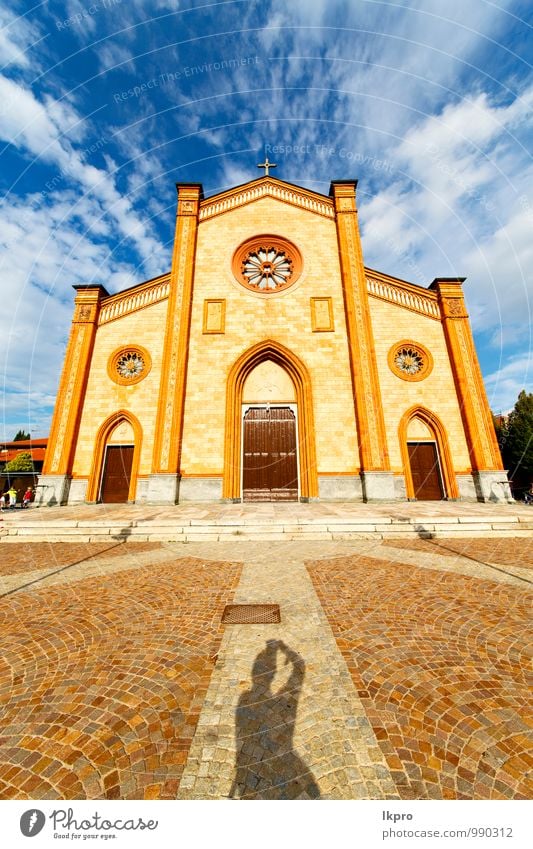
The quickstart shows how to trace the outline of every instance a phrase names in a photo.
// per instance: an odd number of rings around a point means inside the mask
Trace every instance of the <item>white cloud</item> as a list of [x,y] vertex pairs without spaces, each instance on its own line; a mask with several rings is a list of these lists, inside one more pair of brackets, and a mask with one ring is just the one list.
[[492,410],[496,413],[508,413],[515,405],[519,392],[523,390],[531,391],[532,383],[531,374],[532,364],[531,355],[526,353],[512,357],[499,369],[485,377],[485,384]]
[[[34,418],[33,432],[46,433],[71,320],[74,294],[71,287],[76,283],[102,283],[110,292],[139,281],[140,271],[114,258],[105,241],[98,240],[88,230],[90,222],[100,213],[98,201],[87,197],[81,199],[71,190],[57,194],[43,202],[39,195],[3,203],[0,209],[0,268],[3,308],[0,314],[0,374],[2,378],[3,398],[0,421],[14,420],[26,425]],[[70,212],[75,205],[77,215],[72,219]],[[109,221],[104,235],[109,236]]]
[[[171,255],[155,238],[148,215],[165,214],[166,195],[153,187],[164,178],[166,149],[150,149],[156,134],[163,145],[172,140],[174,121],[181,135],[199,133],[182,167],[206,159],[206,189],[213,191],[258,176],[255,155],[239,153],[247,147],[264,157],[264,144],[328,145],[335,154],[277,157],[276,176],[326,192],[330,179],[359,176],[359,204],[366,263],[425,285],[436,276],[468,275],[465,288],[474,326],[492,336],[495,348],[524,342],[532,245],[529,191],[533,185],[531,161],[523,143],[533,101],[533,86],[512,93],[509,77],[499,76],[498,61],[510,57],[505,45],[511,0],[480,4],[454,0],[411,0],[401,4],[345,0],[267,0],[220,7],[166,19],[165,37],[178,40],[182,21],[187,34],[216,36],[182,48],[165,53],[166,68],[227,56],[259,54],[260,61],[233,72],[198,74],[177,86],[160,87],[155,98],[128,101],[123,112],[133,120],[108,132],[113,141],[102,149],[106,167],[96,168],[79,148],[92,135],[92,121],[83,121],[77,106],[39,96],[11,80],[0,81],[0,92],[12,108],[0,116],[3,133],[29,159],[33,157],[57,167],[57,181],[46,201],[54,225],[66,235],[46,237],[40,217],[32,221],[40,235],[30,248],[38,254],[46,244],[36,266],[40,279],[52,282],[54,266],[67,276],[79,269],[121,280],[130,272],[106,253],[105,241],[116,235],[133,247],[151,274],[160,271]],[[123,3],[68,30],[86,44],[120,20],[121,26],[181,10],[179,0],[145,0]],[[133,75],[134,44],[144,51],[159,30],[132,27],[120,37],[101,41],[95,60],[103,70],[129,59],[123,70]],[[34,272],[25,265],[24,240],[15,233],[21,222],[11,208],[5,219],[6,234],[17,240],[10,273],[19,285]],[[5,48],[24,72],[28,66],[24,50],[30,32],[18,21]],[[176,110],[154,120],[151,112],[165,96]],[[78,0],[70,0],[65,12],[78,16],[86,7]],[[389,169],[369,164],[370,159],[391,163]],[[492,59],[479,58],[489,46]],[[340,149],[351,151],[352,159],[338,154]],[[218,38],[216,29],[233,35]],[[134,204],[142,197],[142,213]],[[218,162],[218,174],[209,166]]]
[[[449,104],[438,114],[429,116],[410,129],[397,149],[395,158],[404,168],[409,178],[417,180],[426,191],[434,193],[443,205],[452,205],[459,199],[501,175],[500,162],[503,152],[502,147],[516,146],[515,157],[520,160],[524,153],[516,142],[514,131],[529,123],[533,110],[533,86],[505,106],[499,106],[490,102],[486,93],[482,92],[472,98]],[[493,156],[494,145],[499,143],[500,147],[497,158]]]
[[70,31],[79,35],[88,33],[93,35],[97,26],[97,15],[101,8],[98,3],[91,4],[81,0],[66,0],[65,8],[66,13],[61,20],[58,14],[56,24],[59,30],[66,26]]
[[154,8],[160,10],[176,11],[180,8],[181,4],[181,0],[140,0],[151,8]]
[[[3,413],[4,420],[18,408],[20,424],[28,424],[27,396],[42,403],[55,392],[71,317],[73,296],[71,286],[75,283],[97,282],[113,291],[165,270],[171,257],[156,238],[147,212],[137,213],[130,199],[122,195],[116,187],[116,169],[113,160],[107,155],[105,170],[86,163],[86,152],[77,145],[90,130],[72,106],[46,98],[41,101],[28,88],[0,76],[0,96],[7,107],[0,117],[0,136],[18,148],[28,159],[57,167],[57,172],[46,181],[42,192],[22,198],[9,192],[0,207],[0,233],[3,310],[0,315],[0,337],[3,341],[0,374],[4,375],[4,393],[7,398]],[[137,270],[134,259],[127,265],[110,254],[109,244],[120,250],[123,243],[134,246],[141,265]],[[37,408],[40,430],[51,411]]]
[[44,106],[31,91],[4,77],[0,77],[0,100],[4,97],[8,107],[0,117],[0,136],[9,142],[43,160],[57,165],[61,171],[50,182],[59,181],[67,174],[70,181],[78,183],[82,189],[97,198],[101,205],[101,211],[95,222],[103,215],[109,215],[115,219],[123,238],[132,240],[151,271],[156,268],[157,262],[156,256],[160,247],[157,239],[153,237],[149,223],[135,212],[130,201],[119,193],[115,186],[113,174],[84,163],[84,152],[76,150],[70,141],[73,130],[75,139],[86,127],[71,106],[55,101],[46,101]]
[[0,66],[5,65],[17,66],[25,69],[31,67],[35,73],[36,65],[34,54],[30,59],[28,53],[29,49],[39,36],[37,27],[34,23],[30,23],[27,18],[22,16],[18,17],[4,6],[0,10]]
[[134,70],[134,56],[130,49],[121,44],[117,41],[108,40],[98,46],[98,58],[100,69],[108,72],[118,66],[121,66],[123,70]]
[[[412,128],[401,145],[390,155],[397,169],[390,184],[362,207],[365,255],[372,258],[371,264],[387,263],[414,259],[430,281],[435,276],[465,275],[469,278],[466,291],[471,307],[474,326],[478,330],[511,331],[515,338],[528,324],[529,306],[526,293],[531,286],[533,215],[527,192],[533,185],[533,168],[530,158],[516,141],[514,133],[521,131],[530,117],[533,94],[532,87],[504,107],[492,103],[486,94],[448,106],[435,116],[429,116]],[[400,252],[390,250],[390,241],[402,246]]]
[[[0,102],[2,106],[0,114],[0,136],[6,141],[18,147],[23,147],[32,154],[48,162],[55,162],[62,167],[67,166],[70,158],[70,146],[66,140],[60,141],[62,134],[78,122],[67,106],[62,104],[54,108],[54,103],[48,102],[48,110],[43,103],[39,102],[30,90],[10,79],[0,75]],[[53,121],[56,116],[61,125]]]

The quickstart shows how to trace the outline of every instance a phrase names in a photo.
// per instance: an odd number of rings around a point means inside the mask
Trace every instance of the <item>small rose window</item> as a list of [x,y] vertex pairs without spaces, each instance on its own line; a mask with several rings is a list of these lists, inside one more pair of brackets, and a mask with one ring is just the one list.
[[120,356],[116,364],[116,368],[119,375],[124,378],[134,378],[141,374],[145,368],[145,364],[142,355],[138,352],[132,352],[130,351]]
[[388,356],[388,362],[391,369],[397,376],[405,380],[417,381],[426,378],[433,368],[433,361],[431,355],[427,349],[419,343],[408,341],[403,341],[394,345],[390,350]]
[[130,346],[132,347],[122,348],[112,354],[108,363],[108,375],[115,382],[121,385],[132,385],[139,382],[147,375],[151,368],[151,359],[147,350],[139,346]]

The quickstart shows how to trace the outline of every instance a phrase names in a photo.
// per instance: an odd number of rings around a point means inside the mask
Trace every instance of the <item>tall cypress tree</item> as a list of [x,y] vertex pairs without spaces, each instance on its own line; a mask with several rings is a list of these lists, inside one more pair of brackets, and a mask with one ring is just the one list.
[[503,433],[501,437],[502,441],[502,453],[505,466],[509,471],[509,476],[515,484],[515,488],[528,488],[533,481],[533,394],[521,390],[514,408],[510,414]]

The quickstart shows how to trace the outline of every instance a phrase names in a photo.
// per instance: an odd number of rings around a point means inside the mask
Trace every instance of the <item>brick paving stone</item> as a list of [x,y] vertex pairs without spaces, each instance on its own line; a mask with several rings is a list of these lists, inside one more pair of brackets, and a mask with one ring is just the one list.
[[530,798],[533,791],[531,719],[533,708],[530,686],[531,594],[525,588],[373,558],[362,555],[308,562],[307,566],[380,747],[402,798],[454,798],[459,799]]
[[[281,624],[227,627],[202,713],[199,720],[178,799],[224,798],[245,799],[314,799],[399,798],[384,757],[334,641],[331,631],[302,561],[302,553],[317,550],[311,542],[256,546],[242,541],[237,550],[243,554],[244,564],[234,603],[280,603]],[[218,759],[212,769],[208,759],[214,748]]]
[[[0,591],[16,591],[0,600],[0,638],[7,649],[0,663],[0,797],[5,798],[221,798],[229,795],[252,798],[313,798],[317,787],[321,798],[520,798],[531,791],[529,705],[525,688],[529,540],[395,540],[374,538],[352,541],[145,543],[12,543],[0,547]],[[221,641],[220,617],[224,604],[234,601],[281,602],[281,626],[228,626]],[[302,659],[284,664],[278,645],[273,684],[269,667],[254,686],[252,668],[270,639],[280,640]],[[179,511],[195,523],[224,517],[224,510],[193,506]],[[276,697],[298,666],[305,675],[280,699]],[[227,511],[231,521],[255,521],[247,510]],[[328,505],[328,521],[346,516],[345,506]],[[266,716],[279,718],[265,729],[253,732],[253,723]],[[149,508],[137,520],[156,521],[161,511]],[[101,518],[102,511],[88,506],[80,515]],[[128,507],[113,512],[113,520],[130,515]],[[260,692],[260,716],[249,696]],[[313,561],[311,572],[320,601],[303,563]],[[257,514],[279,516],[280,510],[261,510]]]
[[[49,572],[81,561],[86,562],[92,559],[105,556],[106,560],[113,557],[124,557],[125,551],[123,547],[124,543],[114,541],[110,539],[105,542],[73,544],[69,543],[50,543],[46,542],[32,543],[13,543],[2,546],[0,554],[0,577],[10,575],[40,570]],[[161,548],[161,543],[153,542],[135,543],[135,549],[130,551],[129,555],[155,551]]]
[[470,558],[483,562],[522,568],[533,568],[533,540],[525,538],[485,539],[481,538],[437,539],[432,540],[420,539],[387,539],[387,546],[405,550],[419,551],[449,557],[461,557]]
[[[121,545],[114,557],[124,556],[130,568],[105,576],[73,581],[68,571],[61,574],[62,583],[19,591],[0,600],[0,798],[80,799],[85,798],[174,798],[222,636],[220,620],[224,605],[231,600],[240,570],[238,563],[206,562],[189,557],[151,563],[152,544],[135,554],[137,568],[131,569],[133,548]],[[84,554],[104,556],[102,546],[53,546],[53,564],[74,562]],[[46,553],[32,552],[31,563],[46,564]]]

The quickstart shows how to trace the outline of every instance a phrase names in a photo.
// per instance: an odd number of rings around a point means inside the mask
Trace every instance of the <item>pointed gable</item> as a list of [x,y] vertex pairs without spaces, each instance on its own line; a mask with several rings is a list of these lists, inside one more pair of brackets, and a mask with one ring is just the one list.
[[335,213],[333,202],[331,198],[278,179],[269,175],[259,178],[210,197],[201,201],[200,206],[199,218],[200,222],[225,213],[258,200],[265,197],[270,197],[292,206],[307,210],[330,219],[334,219]]

